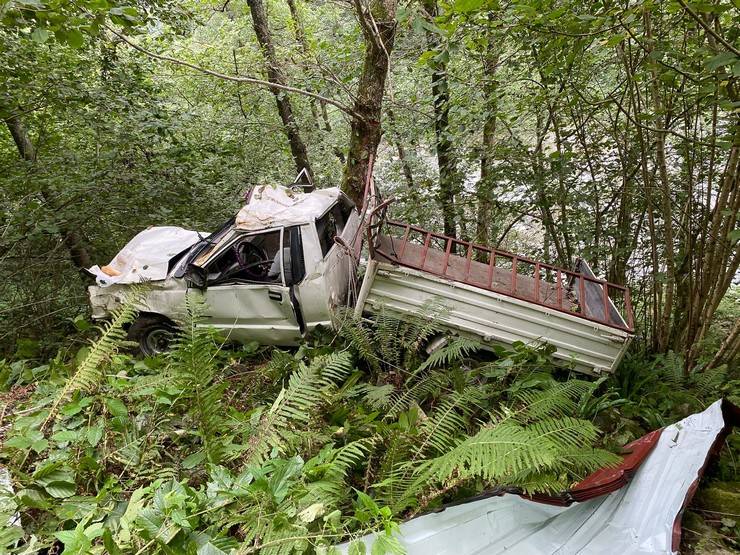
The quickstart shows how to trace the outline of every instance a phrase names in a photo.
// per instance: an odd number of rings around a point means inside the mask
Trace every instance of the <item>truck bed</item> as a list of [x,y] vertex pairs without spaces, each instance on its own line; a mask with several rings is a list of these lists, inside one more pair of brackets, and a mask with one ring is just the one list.
[[623,287],[596,279],[585,261],[579,261],[575,270],[568,270],[506,252],[433,233],[411,225],[381,220],[369,226],[370,259],[358,300],[357,312],[372,312],[389,309],[402,315],[417,315],[432,303],[444,306],[437,317],[441,325],[455,333],[474,337],[485,343],[509,346],[516,341],[528,343],[548,342],[556,347],[555,357],[581,371],[590,373],[611,372],[615,370],[632,337],[632,317],[628,291]]
[[[424,271],[459,282],[467,282],[473,285],[499,291],[513,291],[513,279],[512,270],[494,266],[492,274],[490,265],[471,258],[469,265],[466,257],[450,254],[445,265],[445,252],[429,247],[425,258],[423,245],[408,243],[401,256],[397,255],[402,246],[400,239],[385,235],[380,237],[380,249],[378,249],[378,260],[383,260],[411,268],[422,269],[422,259]],[[535,278],[527,275],[518,275],[516,279],[516,294],[523,299],[533,301],[537,298]],[[557,289],[554,283],[540,283],[539,298],[544,305],[558,306]],[[578,304],[575,298],[565,295],[562,300],[563,308],[568,311],[577,311]],[[384,253],[395,253],[390,256]]]

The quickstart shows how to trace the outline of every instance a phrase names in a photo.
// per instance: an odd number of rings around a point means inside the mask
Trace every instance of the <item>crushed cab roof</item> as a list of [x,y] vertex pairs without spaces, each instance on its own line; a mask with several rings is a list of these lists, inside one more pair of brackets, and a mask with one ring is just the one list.
[[246,205],[238,213],[234,224],[237,229],[253,231],[274,227],[305,224],[313,221],[327,211],[342,195],[340,189],[336,187],[306,192],[293,188],[282,186],[260,185],[253,190]]

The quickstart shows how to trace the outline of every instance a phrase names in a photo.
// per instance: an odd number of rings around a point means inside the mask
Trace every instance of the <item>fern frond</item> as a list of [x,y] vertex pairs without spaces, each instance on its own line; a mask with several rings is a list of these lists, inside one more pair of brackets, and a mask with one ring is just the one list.
[[471,353],[480,349],[482,345],[477,341],[462,337],[455,337],[446,345],[436,350],[413,372],[414,375],[427,369],[442,366],[447,366],[454,362],[458,362]]
[[407,383],[405,389],[396,393],[391,396],[391,402],[387,410],[385,420],[391,420],[396,419],[401,412],[408,410],[411,405],[415,403],[420,405],[422,400],[449,383],[449,379],[446,375],[439,373],[434,373],[427,376],[417,375],[411,383]]
[[137,314],[136,303],[142,293],[142,288],[133,288],[125,302],[118,308],[113,311],[111,320],[101,326],[102,334],[91,346],[87,354],[77,368],[75,372],[68,380],[52,404],[48,416],[42,425],[41,430],[45,429],[49,422],[55,418],[62,403],[67,401],[75,392],[80,391],[90,392],[98,386],[103,377],[103,364],[108,361],[117,351],[126,338],[125,326],[133,322]]
[[261,463],[272,448],[279,452],[283,451],[292,433],[292,429],[298,424],[305,425],[310,419],[329,394],[333,393],[354,369],[350,352],[339,352],[317,357],[308,365],[301,363],[298,370],[292,373],[286,387],[282,389],[268,410],[264,412],[259,424],[250,439],[250,446],[245,456],[245,465],[255,465]]
[[201,325],[203,315],[206,309],[202,296],[189,294],[185,297],[185,316],[179,324],[180,331],[173,342],[173,348],[169,354],[168,373],[174,377],[175,383],[182,392],[178,400],[181,405],[186,404],[188,412],[194,417],[197,427],[197,431],[203,445],[203,449],[210,463],[219,463],[224,456],[225,438],[223,433],[222,399],[226,384],[216,382],[218,367],[216,360],[216,353],[222,346],[214,341],[214,331]]
[[348,309],[344,309],[342,323],[338,330],[339,335],[343,338],[356,350],[358,354],[373,370],[378,371],[380,369],[372,332],[365,326],[361,317],[355,317]]
[[515,395],[515,401],[523,407],[518,412],[520,419],[531,421],[552,416],[559,416],[576,413],[576,401],[590,392],[592,387],[591,382],[575,379],[560,383],[554,383],[545,389],[525,389]]

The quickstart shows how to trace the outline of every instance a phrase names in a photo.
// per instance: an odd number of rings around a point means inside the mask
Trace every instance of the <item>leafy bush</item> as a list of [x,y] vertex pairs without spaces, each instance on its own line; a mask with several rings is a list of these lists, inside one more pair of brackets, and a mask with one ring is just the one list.
[[402,552],[396,536],[398,520],[489,487],[503,486],[526,492],[561,490],[596,468],[617,462],[619,457],[597,447],[601,436],[593,422],[575,415],[600,411],[593,406],[594,384],[583,380],[557,381],[547,347],[536,349],[518,344],[487,363],[474,365],[468,357],[480,347],[468,339],[452,338],[427,357],[424,350],[436,331],[424,321],[404,322],[382,313],[373,323],[345,318],[341,331],[345,345],[303,347],[296,352],[225,349],[214,331],[197,324],[202,308],[198,300],[190,299],[173,351],[162,357],[137,361],[119,351],[123,325],[133,317],[133,310],[124,307],[80,360],[57,364],[68,374],[51,373],[16,410],[1,454],[14,480],[15,494],[6,493],[3,518],[18,513],[21,520],[0,538],[8,552],[32,551],[62,543],[65,553],[286,553],[325,552],[342,541],[351,541],[373,530],[380,533],[373,552]]

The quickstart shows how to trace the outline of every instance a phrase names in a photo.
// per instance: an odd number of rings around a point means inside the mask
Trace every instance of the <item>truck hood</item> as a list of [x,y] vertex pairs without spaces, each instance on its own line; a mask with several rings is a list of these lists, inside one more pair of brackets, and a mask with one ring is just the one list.
[[199,232],[172,226],[149,227],[135,236],[113,259],[109,264],[101,267],[96,265],[87,270],[94,276],[99,287],[107,287],[114,284],[125,284],[146,281],[157,281],[165,279],[168,274],[168,264],[173,257],[197,243],[203,236]]

